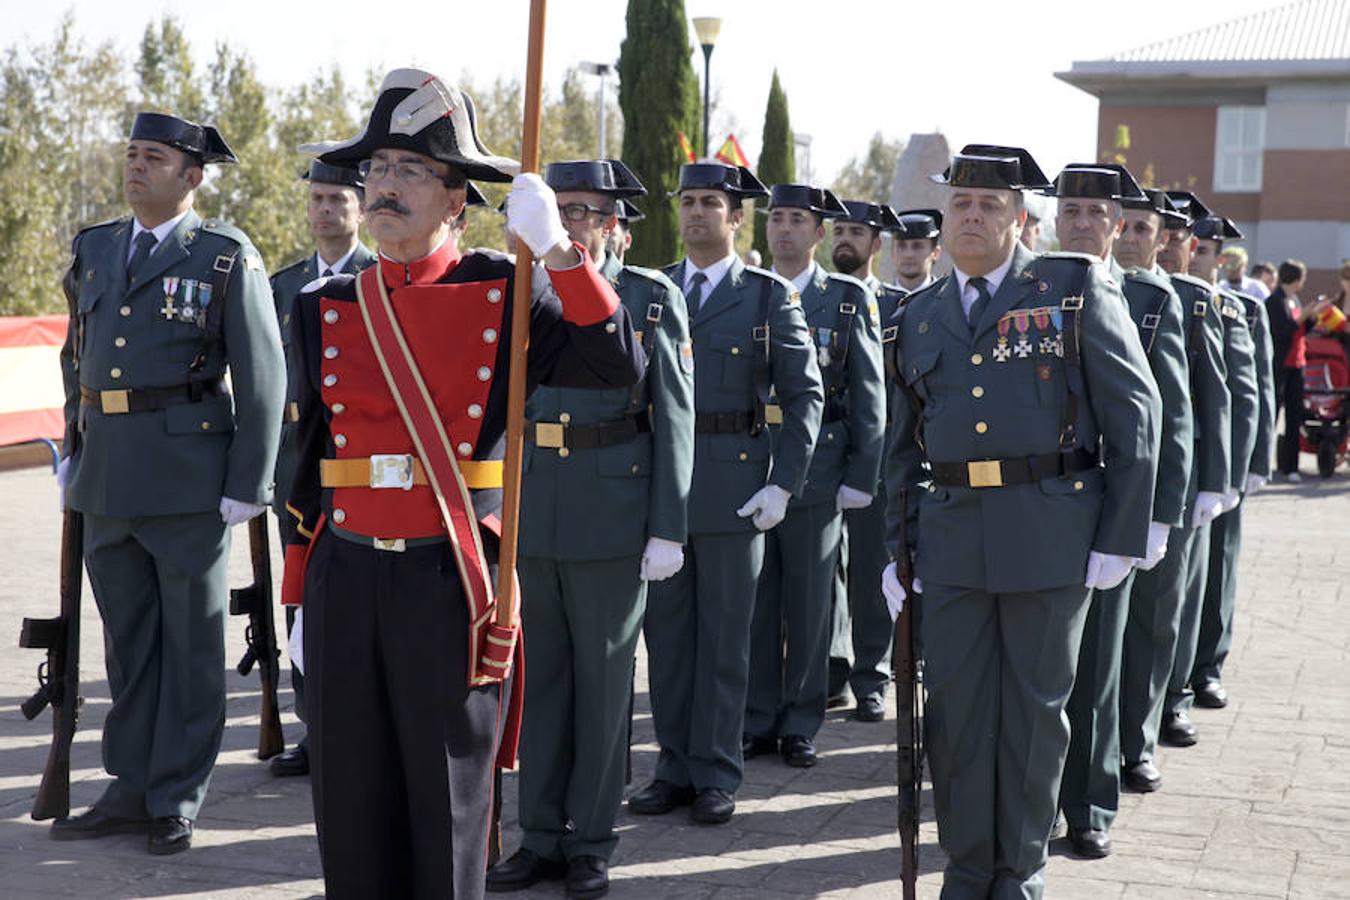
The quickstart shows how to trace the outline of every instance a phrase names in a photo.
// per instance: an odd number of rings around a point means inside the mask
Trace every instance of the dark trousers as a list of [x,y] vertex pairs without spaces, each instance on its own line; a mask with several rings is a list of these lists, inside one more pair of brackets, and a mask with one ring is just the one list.
[[880,586],[882,572],[891,559],[885,545],[885,519],[886,497],[884,489],[879,489],[872,504],[865,508],[845,510],[844,517],[852,540],[848,562],[847,600],[851,627],[853,662],[848,682],[858,702],[870,696],[884,697],[890,674],[893,627]]
[[448,543],[412,547],[401,553],[379,551],[324,532],[318,536],[305,579],[304,655],[308,677],[309,746],[315,815],[328,900],[383,898],[447,898],[475,900],[484,894],[494,763],[504,711],[498,684],[468,687],[468,607]]
[[1276,417],[1282,407],[1285,413],[1285,427],[1277,448],[1277,468],[1282,475],[1297,471],[1299,458],[1299,438],[1303,414],[1304,386],[1302,372],[1299,368],[1280,367],[1275,370],[1275,383]]
[[1241,547],[1243,503],[1218,519],[1211,525],[1209,576],[1204,597],[1195,658],[1191,676],[1191,684],[1197,688],[1210,681],[1219,682],[1232,643],[1237,581],[1237,563]]
[[1206,586],[1210,577],[1210,547],[1211,523],[1194,530],[1186,569],[1184,598],[1179,621],[1177,644],[1172,662],[1163,710],[1163,717],[1189,714],[1194,702],[1194,693],[1190,683],[1190,676],[1196,657]]

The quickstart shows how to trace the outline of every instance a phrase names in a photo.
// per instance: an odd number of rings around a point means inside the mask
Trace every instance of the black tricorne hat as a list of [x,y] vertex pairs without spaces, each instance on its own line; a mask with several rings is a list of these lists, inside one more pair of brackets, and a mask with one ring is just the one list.
[[301,174],[300,179],[314,183],[321,183],[352,187],[359,189],[364,189],[364,180],[357,169],[331,165],[313,159],[307,171]]
[[215,127],[210,125],[199,125],[171,115],[157,113],[141,112],[136,115],[129,139],[153,141],[172,147],[191,156],[200,165],[219,163],[238,163],[238,160]]
[[731,166],[718,163],[684,163],[680,169],[679,185],[672,197],[685,190],[697,189],[718,190],[742,200],[769,196],[769,192],[748,168],[741,166]]
[[1230,218],[1212,214],[1194,222],[1192,228],[1194,236],[1201,239],[1220,241],[1231,239],[1241,239],[1243,235]]
[[548,165],[545,172],[544,181],[555,191],[585,191],[599,193],[618,198],[645,195],[647,191],[636,176],[619,159],[604,160],[586,160],[555,162]]
[[847,214],[834,217],[836,222],[842,221],[865,225],[884,231],[898,227],[899,222],[894,211],[890,206],[866,201],[842,200],[843,207],[847,210]]
[[[486,196],[470,181],[465,184],[466,194],[466,199],[465,203],[466,207],[486,207],[489,205]],[[505,202],[503,201],[503,212]]]
[[759,211],[764,212],[778,208],[793,208],[805,210],[826,218],[848,215],[848,210],[838,198],[829,190],[804,184],[775,184],[770,189],[770,201],[767,208]]
[[[1141,188],[1144,197],[1120,200],[1122,207],[1126,209],[1144,210],[1156,213],[1161,218],[1164,229],[1175,229],[1187,227],[1187,218],[1177,210],[1169,198],[1165,190],[1154,188]],[[1108,168],[1124,168],[1114,164],[1101,164]]]
[[415,69],[395,69],[386,75],[365,128],[358,136],[346,141],[303,144],[299,150],[332,165],[355,166],[381,148],[404,150],[422,154],[449,165],[466,177],[491,182],[508,182],[520,171],[517,161],[491,154],[477,135],[473,102],[469,96],[430,73]]
[[941,234],[943,215],[938,209],[915,209],[897,212],[898,225],[890,231],[896,239],[938,239]]
[[1131,174],[1123,166],[1076,163],[1066,166],[1059,174],[1051,187],[1040,192],[1046,196],[1061,198],[1076,197],[1117,201],[1123,203],[1127,201],[1144,202],[1148,199]]
[[1166,196],[1180,217],[1184,219],[1183,223],[1167,225],[1169,229],[1176,230],[1191,228],[1200,220],[1212,215],[1210,211],[1194,193],[1187,191],[1172,190],[1166,192]]
[[626,225],[630,225],[635,222],[641,221],[645,218],[645,214],[630,201],[620,199],[616,201],[616,216],[618,220]]
[[1049,188],[1050,183],[1029,152],[1022,148],[998,145],[968,144],[955,156],[951,165],[941,175],[930,175],[933,182],[952,186],[1008,190],[1039,190]]

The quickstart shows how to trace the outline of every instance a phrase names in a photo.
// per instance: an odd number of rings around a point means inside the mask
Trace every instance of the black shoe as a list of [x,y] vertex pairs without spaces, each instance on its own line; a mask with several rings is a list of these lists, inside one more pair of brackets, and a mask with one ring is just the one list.
[[778,751],[778,742],[776,738],[758,736],[743,732],[742,746],[743,759],[748,760],[759,756],[772,754]]
[[1165,715],[1159,734],[1159,741],[1169,746],[1184,747],[1192,746],[1198,742],[1197,729],[1185,713],[1173,715]]
[[863,722],[877,722],[882,720],[885,714],[884,701],[879,695],[868,695],[860,700],[852,714],[853,719]]
[[276,777],[306,776],[311,770],[306,746],[302,743],[293,748],[282,753],[271,760],[269,766],[271,774]]
[[631,813],[646,815],[661,815],[669,812],[678,806],[690,805],[695,800],[695,790],[690,786],[678,786],[658,778],[628,799],[628,808]]
[[693,821],[703,824],[722,824],[729,821],[735,809],[735,801],[733,796],[719,789],[710,788],[699,791],[693,803],[691,814]]
[[840,691],[830,694],[827,699],[827,710],[832,710],[847,707],[849,703],[846,693],[841,689]]
[[190,848],[194,827],[192,820],[179,816],[166,816],[152,819],[148,844],[148,852],[153,855],[170,855],[185,851]]
[[593,856],[579,856],[568,860],[566,876],[566,896],[578,900],[587,900],[603,896],[608,893],[609,885],[606,860]]
[[1122,783],[1131,790],[1142,793],[1148,793],[1156,791],[1161,787],[1162,780],[1159,771],[1150,761],[1144,761],[1123,767],[1121,775]]
[[150,827],[150,820],[144,819],[121,817],[104,814],[94,806],[77,817],[68,817],[56,820],[51,826],[50,835],[53,840],[67,841],[93,839],[117,834],[136,833],[146,833]]
[[1099,859],[1110,855],[1112,851],[1111,839],[1106,831],[1091,829],[1080,829],[1070,828],[1068,836],[1075,854],[1081,858],[1094,859]]
[[1222,709],[1228,705],[1228,696],[1220,681],[1210,680],[1195,688],[1195,703],[1202,707],[1212,709]]
[[784,761],[788,766],[803,768],[814,766],[818,759],[816,751],[810,739],[801,736],[789,735],[782,738],[781,754]]
[[570,874],[568,866],[563,862],[544,858],[530,850],[522,847],[507,860],[492,867],[488,870],[486,878],[486,889],[490,892],[508,892],[526,889],[541,880],[555,880]]

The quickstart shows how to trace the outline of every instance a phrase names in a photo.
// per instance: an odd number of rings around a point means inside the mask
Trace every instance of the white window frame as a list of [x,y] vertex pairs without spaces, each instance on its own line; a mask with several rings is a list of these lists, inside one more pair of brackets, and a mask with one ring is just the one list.
[[1214,192],[1259,192],[1262,188],[1265,127],[1265,108],[1261,106],[1220,106],[1217,110],[1215,145],[1214,180]]

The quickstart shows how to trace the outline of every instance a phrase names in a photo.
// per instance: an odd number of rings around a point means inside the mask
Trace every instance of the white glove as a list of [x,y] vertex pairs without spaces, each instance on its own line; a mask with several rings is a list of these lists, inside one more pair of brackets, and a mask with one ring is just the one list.
[[524,173],[515,176],[507,201],[507,228],[528,246],[537,258],[560,246],[571,247],[570,239],[562,223],[555,193],[537,173]]
[[1222,512],[1223,495],[1215,492],[1200,491],[1197,495],[1194,505],[1192,524],[1192,528],[1199,528],[1208,524]]
[[1135,567],[1143,571],[1151,571],[1166,555],[1171,528],[1167,524],[1152,522],[1149,526],[1149,530],[1147,542],[1147,556],[1136,561]]
[[873,500],[873,495],[841,484],[837,491],[836,502],[838,510],[858,509],[870,506]]
[[1134,558],[1090,551],[1085,582],[1085,587],[1101,590],[1108,590],[1121,584],[1134,566]]
[[1241,493],[1238,489],[1234,488],[1225,493],[1222,498],[1222,513],[1230,512],[1238,506],[1241,500]]
[[1252,473],[1247,476],[1244,493],[1251,494],[1265,487],[1269,482],[1268,478],[1257,474]]
[[680,571],[684,563],[683,546],[679,543],[652,536],[648,541],[640,562],[640,579],[647,581],[661,581],[671,577]]
[[[884,569],[882,575],[882,590],[892,622],[896,620],[904,607],[904,602],[907,598],[907,593],[898,580],[897,563],[891,562]],[[915,593],[923,593],[922,581],[916,577],[912,580]]]
[[755,527],[761,531],[767,531],[780,523],[785,516],[790,494],[778,485],[767,485],[755,493],[737,512],[738,517],[751,517]]
[[63,512],[65,508],[65,492],[68,476],[70,461],[70,457],[64,457],[59,461],[55,475],[57,483],[59,496],[59,507]]
[[262,513],[266,508],[265,506],[236,500],[228,497],[222,497],[219,508],[220,515],[225,524],[230,527],[245,522]]
[[297,607],[287,644],[287,654],[293,666],[303,675],[304,671],[303,646],[303,607]]

